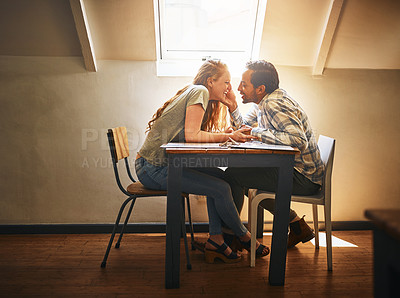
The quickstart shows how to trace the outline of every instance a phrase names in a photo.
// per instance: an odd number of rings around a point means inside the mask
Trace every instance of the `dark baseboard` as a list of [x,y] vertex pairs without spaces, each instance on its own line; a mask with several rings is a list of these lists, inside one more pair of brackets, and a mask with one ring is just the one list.
[[[96,234],[111,233],[113,229],[113,224],[46,224],[24,225],[0,225],[0,234]],[[137,223],[133,224],[128,224],[125,231],[127,233],[165,233],[166,229],[166,225],[157,223]],[[371,222],[367,221],[335,221],[337,222],[332,222],[333,230],[372,230],[373,226]],[[195,233],[204,233],[208,232],[208,223],[194,223],[193,225]],[[266,224],[272,225],[272,222],[266,222]],[[120,224],[118,231],[119,232],[122,226]],[[320,230],[324,230],[323,225]],[[188,225],[186,230],[189,231]]]
[[[373,230],[374,226],[373,226],[372,222],[368,221],[336,221],[332,222],[332,230]],[[324,230],[324,227],[321,229]]]
[[[93,234],[112,233],[114,225],[112,224],[38,224],[36,225],[0,225],[0,234]],[[125,229],[124,233],[166,233],[166,225],[157,223],[136,223],[134,224],[128,224]],[[208,232],[208,223],[196,223],[192,225],[195,233]],[[122,225],[119,225],[117,232],[120,232]],[[189,232],[189,227],[187,224],[187,229]]]

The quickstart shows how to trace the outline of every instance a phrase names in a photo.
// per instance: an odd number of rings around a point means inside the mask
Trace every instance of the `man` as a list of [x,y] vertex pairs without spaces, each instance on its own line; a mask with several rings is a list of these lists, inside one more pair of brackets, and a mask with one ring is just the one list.
[[[298,148],[301,153],[295,156],[292,193],[299,195],[310,195],[316,193],[321,187],[324,168],[311,126],[306,114],[302,109],[284,90],[279,88],[279,79],[277,71],[271,63],[261,60],[247,63],[238,90],[242,97],[243,103],[253,103],[252,108],[244,117],[240,114],[234,93],[230,92],[227,96],[227,102],[233,127],[237,129],[244,125],[253,127],[250,134],[257,137],[263,142],[271,144],[286,145]],[[230,184],[234,198],[239,214],[242,208],[244,197],[244,190],[251,188],[275,192],[278,178],[278,168],[229,168],[225,171],[227,180]],[[303,218],[299,217],[294,210],[290,210],[290,231],[288,239],[288,248],[293,247],[300,242],[307,242],[315,237],[313,231],[306,223]],[[274,199],[263,200],[260,205],[274,214]]]

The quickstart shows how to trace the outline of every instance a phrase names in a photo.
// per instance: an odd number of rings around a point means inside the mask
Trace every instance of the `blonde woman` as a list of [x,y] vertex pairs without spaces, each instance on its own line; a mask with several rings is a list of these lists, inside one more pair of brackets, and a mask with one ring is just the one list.
[[[226,106],[222,104],[226,99],[227,94],[232,91],[230,80],[230,74],[226,65],[219,61],[209,60],[202,65],[192,83],[180,90],[157,111],[149,122],[146,139],[137,156],[135,164],[137,176],[145,187],[153,189],[166,190],[168,169],[167,164],[167,157],[164,149],[160,148],[161,145],[170,142],[223,142],[231,138],[236,141],[242,142],[255,138],[247,134],[249,129],[245,128],[230,132],[226,132]],[[217,168],[202,169],[184,168],[182,175],[182,192],[207,196],[207,205],[209,220],[209,238],[206,243],[205,250],[206,262],[212,263],[217,258],[227,263],[232,263],[240,261],[240,255],[236,254],[224,241],[222,233],[222,224],[227,225],[244,244],[249,244],[250,234],[242,223],[234,203],[229,184],[222,179],[224,173]],[[269,254],[269,249],[258,243],[258,255],[263,256]]]

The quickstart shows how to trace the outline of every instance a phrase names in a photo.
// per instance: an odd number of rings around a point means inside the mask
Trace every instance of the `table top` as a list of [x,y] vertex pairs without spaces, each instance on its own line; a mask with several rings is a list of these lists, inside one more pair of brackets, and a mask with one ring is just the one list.
[[400,209],[370,209],[365,211],[365,216],[369,219],[378,227],[394,238],[400,241]]
[[232,154],[287,154],[292,155],[301,153],[297,148],[286,146],[275,145],[265,144],[265,149],[252,149],[246,148],[224,147],[221,146],[217,143],[169,143],[161,146],[166,149],[166,154]]

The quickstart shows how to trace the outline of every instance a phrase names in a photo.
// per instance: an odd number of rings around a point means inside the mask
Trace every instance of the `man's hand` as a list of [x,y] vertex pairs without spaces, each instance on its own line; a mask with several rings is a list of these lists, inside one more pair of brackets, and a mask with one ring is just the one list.
[[242,125],[240,129],[243,129],[244,133],[248,135],[250,135],[252,127],[247,125]]
[[227,92],[226,91],[224,100],[221,100],[222,103],[228,107],[230,113],[232,113],[237,107],[236,97],[232,89],[231,83],[230,85],[229,83],[229,88]]
[[232,132],[230,137],[234,140],[238,142],[244,142],[249,141],[255,139],[258,137],[250,135],[251,131],[252,128],[248,126],[245,126],[233,132]]

